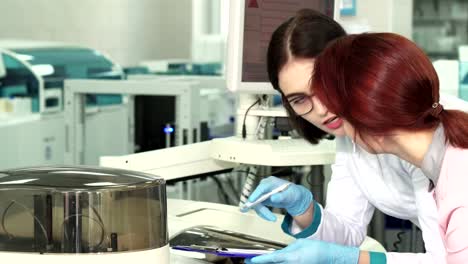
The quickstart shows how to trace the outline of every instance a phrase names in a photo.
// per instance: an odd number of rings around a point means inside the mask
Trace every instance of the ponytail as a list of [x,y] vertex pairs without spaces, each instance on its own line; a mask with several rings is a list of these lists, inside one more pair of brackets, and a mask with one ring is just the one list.
[[455,147],[468,149],[468,113],[463,112],[458,110],[444,110],[439,114],[439,118],[443,126],[446,138],[446,142]]

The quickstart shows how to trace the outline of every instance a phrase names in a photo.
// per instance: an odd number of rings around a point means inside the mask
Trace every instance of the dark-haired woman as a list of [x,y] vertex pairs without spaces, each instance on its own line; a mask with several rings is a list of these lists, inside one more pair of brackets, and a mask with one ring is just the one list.
[[[327,203],[324,208],[313,199],[313,194],[301,185],[291,185],[284,191],[273,196],[254,209],[260,216],[271,221],[277,219],[266,206],[286,209],[287,213],[282,226],[283,231],[299,239],[278,254],[261,256],[248,261],[255,263],[370,263],[445,263],[444,246],[438,230],[436,205],[431,194],[427,192],[429,181],[420,169],[406,161],[389,154],[374,155],[366,152],[345,136],[343,121],[340,116],[329,110],[317,97],[311,84],[311,79],[315,64],[315,59],[330,42],[347,34],[340,25],[328,17],[311,10],[302,10],[296,16],[282,24],[274,33],[270,42],[267,56],[269,78],[274,88],[280,92],[292,123],[304,138],[314,144],[328,134],[336,135],[336,160],[332,167],[332,174],[327,193]],[[377,253],[361,252],[358,247],[365,240],[367,228],[375,208],[393,217],[409,220],[421,228],[425,245],[426,253],[422,254],[408,253]],[[285,182],[275,177],[270,177],[263,180],[249,198],[251,202]],[[443,98],[447,107],[461,101],[454,98]],[[329,77],[337,77],[337,73],[331,73]]]
[[438,227],[447,252],[446,263],[468,263],[468,113],[455,110],[445,110],[439,99],[439,82],[437,74],[429,58],[413,42],[399,35],[390,33],[375,33],[348,36],[337,40],[316,59],[313,88],[317,97],[328,109],[344,119],[344,133],[368,152],[376,154],[381,153],[393,154],[421,169],[430,182],[429,192],[433,195],[438,209]]

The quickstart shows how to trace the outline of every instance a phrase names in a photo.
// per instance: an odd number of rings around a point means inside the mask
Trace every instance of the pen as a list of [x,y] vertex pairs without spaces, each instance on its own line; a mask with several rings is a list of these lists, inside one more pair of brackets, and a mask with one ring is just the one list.
[[241,207],[241,211],[246,211],[252,208],[261,203],[269,198],[274,194],[284,191],[291,183],[289,182],[282,185],[263,195],[255,201],[253,202],[247,202]]

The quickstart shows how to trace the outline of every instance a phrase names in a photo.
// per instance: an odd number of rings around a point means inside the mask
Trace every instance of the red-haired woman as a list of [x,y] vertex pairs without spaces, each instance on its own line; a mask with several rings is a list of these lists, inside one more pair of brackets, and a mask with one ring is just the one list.
[[388,153],[393,154],[419,167],[430,180],[434,198],[438,208],[438,220],[440,232],[447,252],[447,263],[468,263],[468,114],[460,111],[452,110],[445,110],[439,102],[439,81],[431,62],[421,49],[412,42],[401,36],[390,33],[374,33],[347,36],[339,39],[329,46],[316,59],[312,85],[315,95],[328,109],[344,119],[345,134],[370,153]]

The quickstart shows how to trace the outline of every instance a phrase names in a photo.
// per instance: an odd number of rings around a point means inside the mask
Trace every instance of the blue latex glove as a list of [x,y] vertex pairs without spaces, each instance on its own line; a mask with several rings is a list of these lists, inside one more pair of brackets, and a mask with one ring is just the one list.
[[[313,195],[308,189],[300,185],[292,184],[285,190],[275,194],[260,204],[254,207],[254,209],[259,216],[269,221],[276,221],[276,216],[265,206],[270,206],[276,208],[284,208],[292,216],[296,216],[305,213],[313,201]],[[288,182],[273,176],[263,179],[247,200],[253,202],[263,195]]]
[[327,264],[331,263],[336,264],[358,264],[360,251],[358,247],[349,247],[316,240],[304,239],[299,239],[285,248],[271,253],[255,257],[251,259],[246,259],[244,263],[251,264],[256,264],[277,263],[284,264],[288,263],[299,264]]

